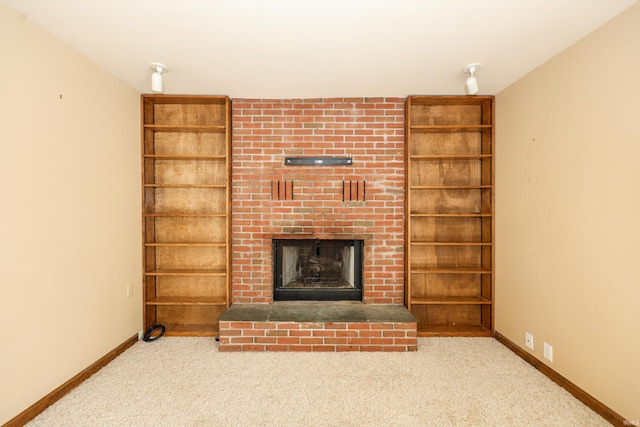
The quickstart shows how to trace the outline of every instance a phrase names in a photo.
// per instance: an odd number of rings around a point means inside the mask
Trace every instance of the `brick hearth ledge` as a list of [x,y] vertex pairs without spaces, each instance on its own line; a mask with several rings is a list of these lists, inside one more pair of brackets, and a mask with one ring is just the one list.
[[308,352],[323,351],[327,352],[360,351],[404,352],[417,350],[417,320],[403,305],[384,305],[347,302],[277,302],[272,304],[234,304],[219,316],[219,351],[289,351]]

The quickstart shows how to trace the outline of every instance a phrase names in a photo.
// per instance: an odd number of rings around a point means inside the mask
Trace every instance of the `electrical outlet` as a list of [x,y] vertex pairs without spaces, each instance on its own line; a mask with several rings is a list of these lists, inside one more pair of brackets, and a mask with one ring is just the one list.
[[553,361],[553,347],[545,342],[544,345],[544,357],[550,361]]
[[128,284],[126,287],[126,297],[128,298],[132,297],[134,293],[133,284]]
[[533,335],[527,332],[525,332],[525,346],[532,350],[534,349],[534,340]]

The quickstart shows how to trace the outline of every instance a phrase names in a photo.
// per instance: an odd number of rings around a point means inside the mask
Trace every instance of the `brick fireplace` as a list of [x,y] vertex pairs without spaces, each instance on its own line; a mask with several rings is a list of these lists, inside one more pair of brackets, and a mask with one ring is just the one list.
[[[405,171],[404,146],[404,98],[378,98],[266,99],[234,99],[232,105],[232,256],[231,313],[220,317],[220,350],[285,351],[404,351],[416,349],[415,319],[404,308],[404,193]],[[363,242],[361,300],[359,308],[339,306],[314,308],[317,317],[309,317],[305,307],[270,309],[274,300],[274,242],[289,239],[324,240],[355,240]],[[286,164],[285,158],[348,158],[349,165]],[[296,311],[299,322],[271,320],[282,315],[282,310]],[[328,312],[332,312],[337,316],[326,321]]]
[[[232,245],[232,303],[271,303],[273,299],[273,274],[272,239],[358,239],[364,241],[363,302],[378,304],[404,304],[404,98],[325,98],[283,100],[233,99],[232,186]],[[285,157],[351,157],[353,164],[349,166],[285,166]]]

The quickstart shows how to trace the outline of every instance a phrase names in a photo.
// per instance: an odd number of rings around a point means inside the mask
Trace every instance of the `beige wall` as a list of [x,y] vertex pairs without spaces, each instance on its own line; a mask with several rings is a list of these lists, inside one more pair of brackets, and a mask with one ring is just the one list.
[[[633,420],[640,420],[640,129],[640,47],[640,3],[631,8],[497,95],[496,102],[496,330],[523,348],[525,330],[533,334],[535,346],[533,355],[623,416]],[[543,358],[543,341],[552,344],[554,353],[552,364]]]
[[[139,93],[38,28],[4,5],[0,4],[0,265],[0,403],[0,424],[6,422],[138,332],[142,327],[141,298]],[[126,286],[129,282],[135,286],[134,298],[126,298]]]

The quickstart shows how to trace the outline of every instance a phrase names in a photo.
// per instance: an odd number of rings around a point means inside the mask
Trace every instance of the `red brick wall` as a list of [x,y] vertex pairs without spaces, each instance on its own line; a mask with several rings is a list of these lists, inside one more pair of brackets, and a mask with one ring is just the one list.
[[[272,301],[272,265],[271,238],[352,238],[364,239],[363,301],[367,303],[402,304],[404,299],[404,98],[326,98],[282,100],[233,99],[232,186],[232,303],[268,303]],[[285,157],[302,157],[307,156],[352,156],[353,166],[284,166]],[[365,181],[365,201],[343,201],[343,181]],[[293,181],[293,200],[273,200],[272,181]]]
[[398,322],[383,322],[379,323],[357,322],[348,323],[342,322],[258,322],[220,321],[219,351],[241,351],[328,352],[364,351],[404,352],[417,350],[417,338],[416,323]]

